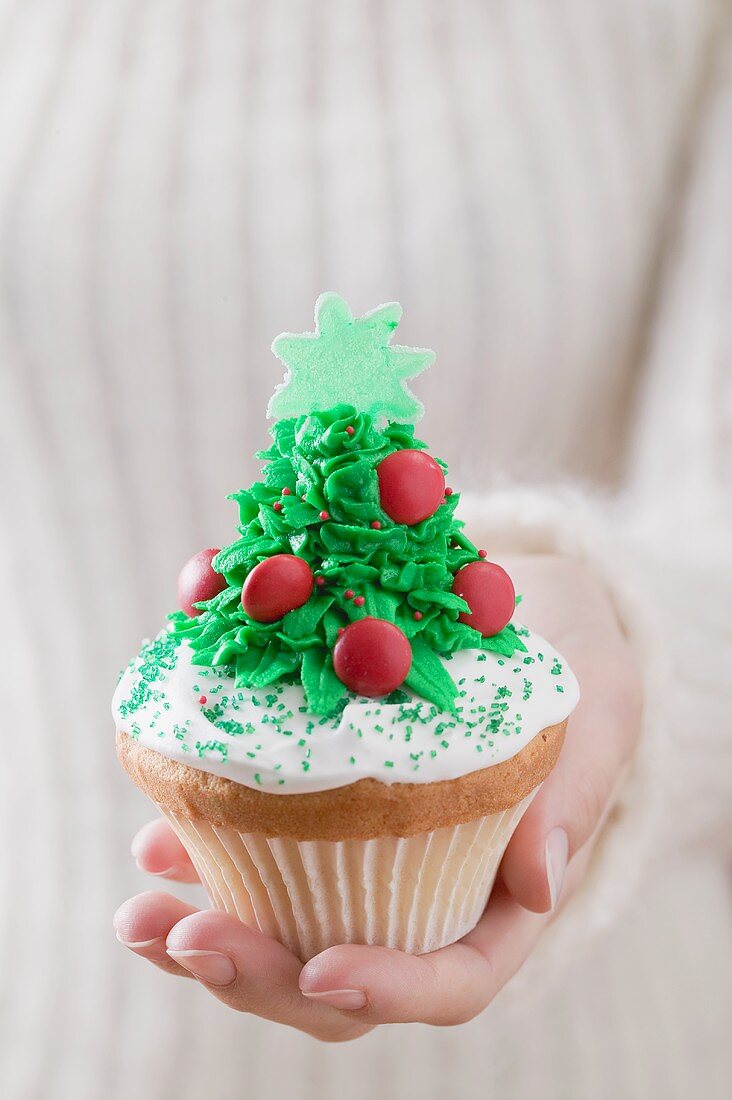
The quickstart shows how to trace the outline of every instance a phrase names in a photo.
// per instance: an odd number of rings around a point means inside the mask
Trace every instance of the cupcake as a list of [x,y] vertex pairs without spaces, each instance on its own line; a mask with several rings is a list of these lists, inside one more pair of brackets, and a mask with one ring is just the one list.
[[421,408],[406,382],[433,362],[433,352],[390,345],[402,311],[390,303],[356,319],[340,296],[326,293],[316,304],[315,333],[281,335],[272,346],[288,372],[270,402],[272,447],[261,453],[263,480],[231,495],[238,508],[238,536],[227,548],[202,550],[183,567],[178,583],[179,609],[154,641],[146,642],[121,676],[113,700],[119,760],[133,781],[156,803],[186,847],[213,904],[281,941],[304,961],[338,942],[378,944],[414,953],[428,952],[456,941],[475,926],[486,904],[503,852],[526,807],[556,762],[579,687],[569,667],[549,643],[513,620],[517,602],[511,578],[467,538],[456,515],[460,496],[445,485],[446,468],[413,433]]

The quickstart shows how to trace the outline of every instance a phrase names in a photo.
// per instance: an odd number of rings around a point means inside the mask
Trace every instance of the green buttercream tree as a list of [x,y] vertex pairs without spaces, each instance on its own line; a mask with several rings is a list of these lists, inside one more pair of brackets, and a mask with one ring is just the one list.
[[[199,615],[174,614],[171,627],[191,644],[194,664],[228,668],[239,685],[257,689],[282,680],[302,683],[310,711],[324,716],[338,711],[350,694],[335,672],[332,654],[340,633],[353,621],[369,616],[397,625],[411,644],[412,663],[404,685],[439,708],[453,711],[459,691],[441,658],[461,649],[488,649],[507,655],[525,648],[511,623],[488,638],[460,618],[472,610],[453,590],[456,572],[481,558],[455,518],[459,494],[444,495],[430,516],[410,525],[393,521],[383,506],[377,469],[386,457],[401,450],[424,451],[426,445],[414,437],[414,422],[423,409],[405,383],[434,362],[432,351],[390,345],[402,313],[397,303],[384,305],[361,318],[354,318],[344,300],[330,293],[317,300],[315,333],[281,335],[272,348],[288,369],[270,404],[272,446],[257,456],[264,462],[262,480],[232,495],[239,509],[238,538],[218,553],[212,567],[226,579],[227,587],[212,599],[198,605]],[[272,622],[255,621],[242,607],[242,587],[255,566],[277,555],[296,555],[310,566],[315,582],[308,601]]]

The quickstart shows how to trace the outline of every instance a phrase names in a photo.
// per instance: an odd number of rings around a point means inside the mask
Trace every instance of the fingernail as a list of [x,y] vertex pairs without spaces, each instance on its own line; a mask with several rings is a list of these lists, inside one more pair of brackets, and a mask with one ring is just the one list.
[[226,955],[216,952],[195,950],[175,951],[168,949],[168,955],[196,977],[206,983],[219,986],[225,986],[231,984],[236,976],[236,967],[232,960]]
[[152,946],[163,941],[164,937],[156,937],[151,939],[140,941],[131,941],[127,940],[118,932],[116,932],[116,937],[121,944],[131,950],[141,950]]
[[173,866],[167,868],[159,871],[154,871],[142,865],[136,858],[135,862],[137,869],[144,873],[160,877],[170,877],[174,878],[180,873],[180,869]]
[[315,992],[302,991],[305,997],[331,1006],[341,1010],[356,1010],[365,1007],[367,1000],[363,991],[354,989],[341,989]]
[[546,841],[545,852],[547,879],[550,893],[551,909],[555,908],[561,893],[568,857],[568,851],[569,845],[567,833],[563,828],[557,827],[550,832]]

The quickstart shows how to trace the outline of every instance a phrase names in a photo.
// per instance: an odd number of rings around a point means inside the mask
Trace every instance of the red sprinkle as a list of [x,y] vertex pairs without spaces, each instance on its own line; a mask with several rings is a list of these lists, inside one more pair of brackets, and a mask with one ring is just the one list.
[[291,495],[291,491],[288,487],[284,487],[282,491],[282,495],[287,496]]
[[345,598],[349,600],[353,598],[355,594],[354,591],[349,588],[349,589],[345,590],[344,595]]
[[478,556],[484,560],[487,556],[487,551],[483,549],[479,549],[481,550],[478,550]]
[[319,518],[324,521],[329,520],[330,516],[328,512],[324,510],[319,513]]
[[445,496],[448,497],[452,495],[453,495],[454,490],[450,487],[446,487],[445,490]]
[[272,507],[275,512],[281,512],[283,507],[282,502],[278,501],[274,503]]
[[365,598],[362,596],[356,596],[353,601],[354,605],[359,607],[363,606],[365,602]]
[[348,435],[351,436],[355,433],[355,429],[352,425],[348,425],[345,430]]
[[320,576],[319,576],[315,578],[315,584],[320,587],[324,586],[326,582],[324,577]]
[[420,611],[414,611],[413,616],[414,620],[419,621],[423,618],[423,613]]
[[381,522],[377,520],[375,520],[370,523],[371,528],[376,530],[380,530],[382,526]]
[[199,704],[204,705],[207,701],[207,696],[202,694],[199,698]]

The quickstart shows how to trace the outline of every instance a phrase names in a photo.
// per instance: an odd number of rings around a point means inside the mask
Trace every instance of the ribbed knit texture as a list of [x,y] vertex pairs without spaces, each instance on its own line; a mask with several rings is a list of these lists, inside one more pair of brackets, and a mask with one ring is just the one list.
[[[728,881],[710,843],[730,836],[729,661],[732,655],[728,574],[732,472],[732,142],[732,71],[728,5],[707,0],[391,0],[0,0],[0,556],[3,668],[0,774],[0,1096],[9,1100],[224,1100],[236,1096],[329,1100],[403,1097],[570,1100],[718,1100],[731,1094],[732,916]],[[152,884],[130,866],[129,839],[151,810],[116,766],[109,702],[117,671],[173,604],[178,565],[199,547],[227,542],[234,516],[225,494],[254,478],[253,451],[266,443],[264,408],[281,370],[267,350],[276,332],[309,328],[313,301],[322,289],[337,289],[360,311],[395,297],[406,308],[401,338],[439,350],[438,366],[415,386],[428,411],[419,433],[452,465],[452,484],[479,494],[509,478],[542,487],[563,479],[620,495],[626,519],[598,532],[604,513],[589,502],[584,552],[612,579],[607,547],[620,545],[648,590],[649,639],[675,641],[668,691],[648,680],[657,769],[642,753],[627,813],[653,795],[663,824],[636,858],[630,815],[611,825],[586,893],[557,923],[551,963],[538,952],[525,984],[460,1029],[391,1028],[337,1049],[223,1008],[193,983],[166,978],[120,948],[110,928],[115,905]],[[530,507],[511,521],[538,550],[562,541],[560,513]],[[689,663],[680,626],[709,661]],[[633,867],[632,906],[621,876],[625,857]],[[576,512],[573,547],[582,542],[584,512]]]

